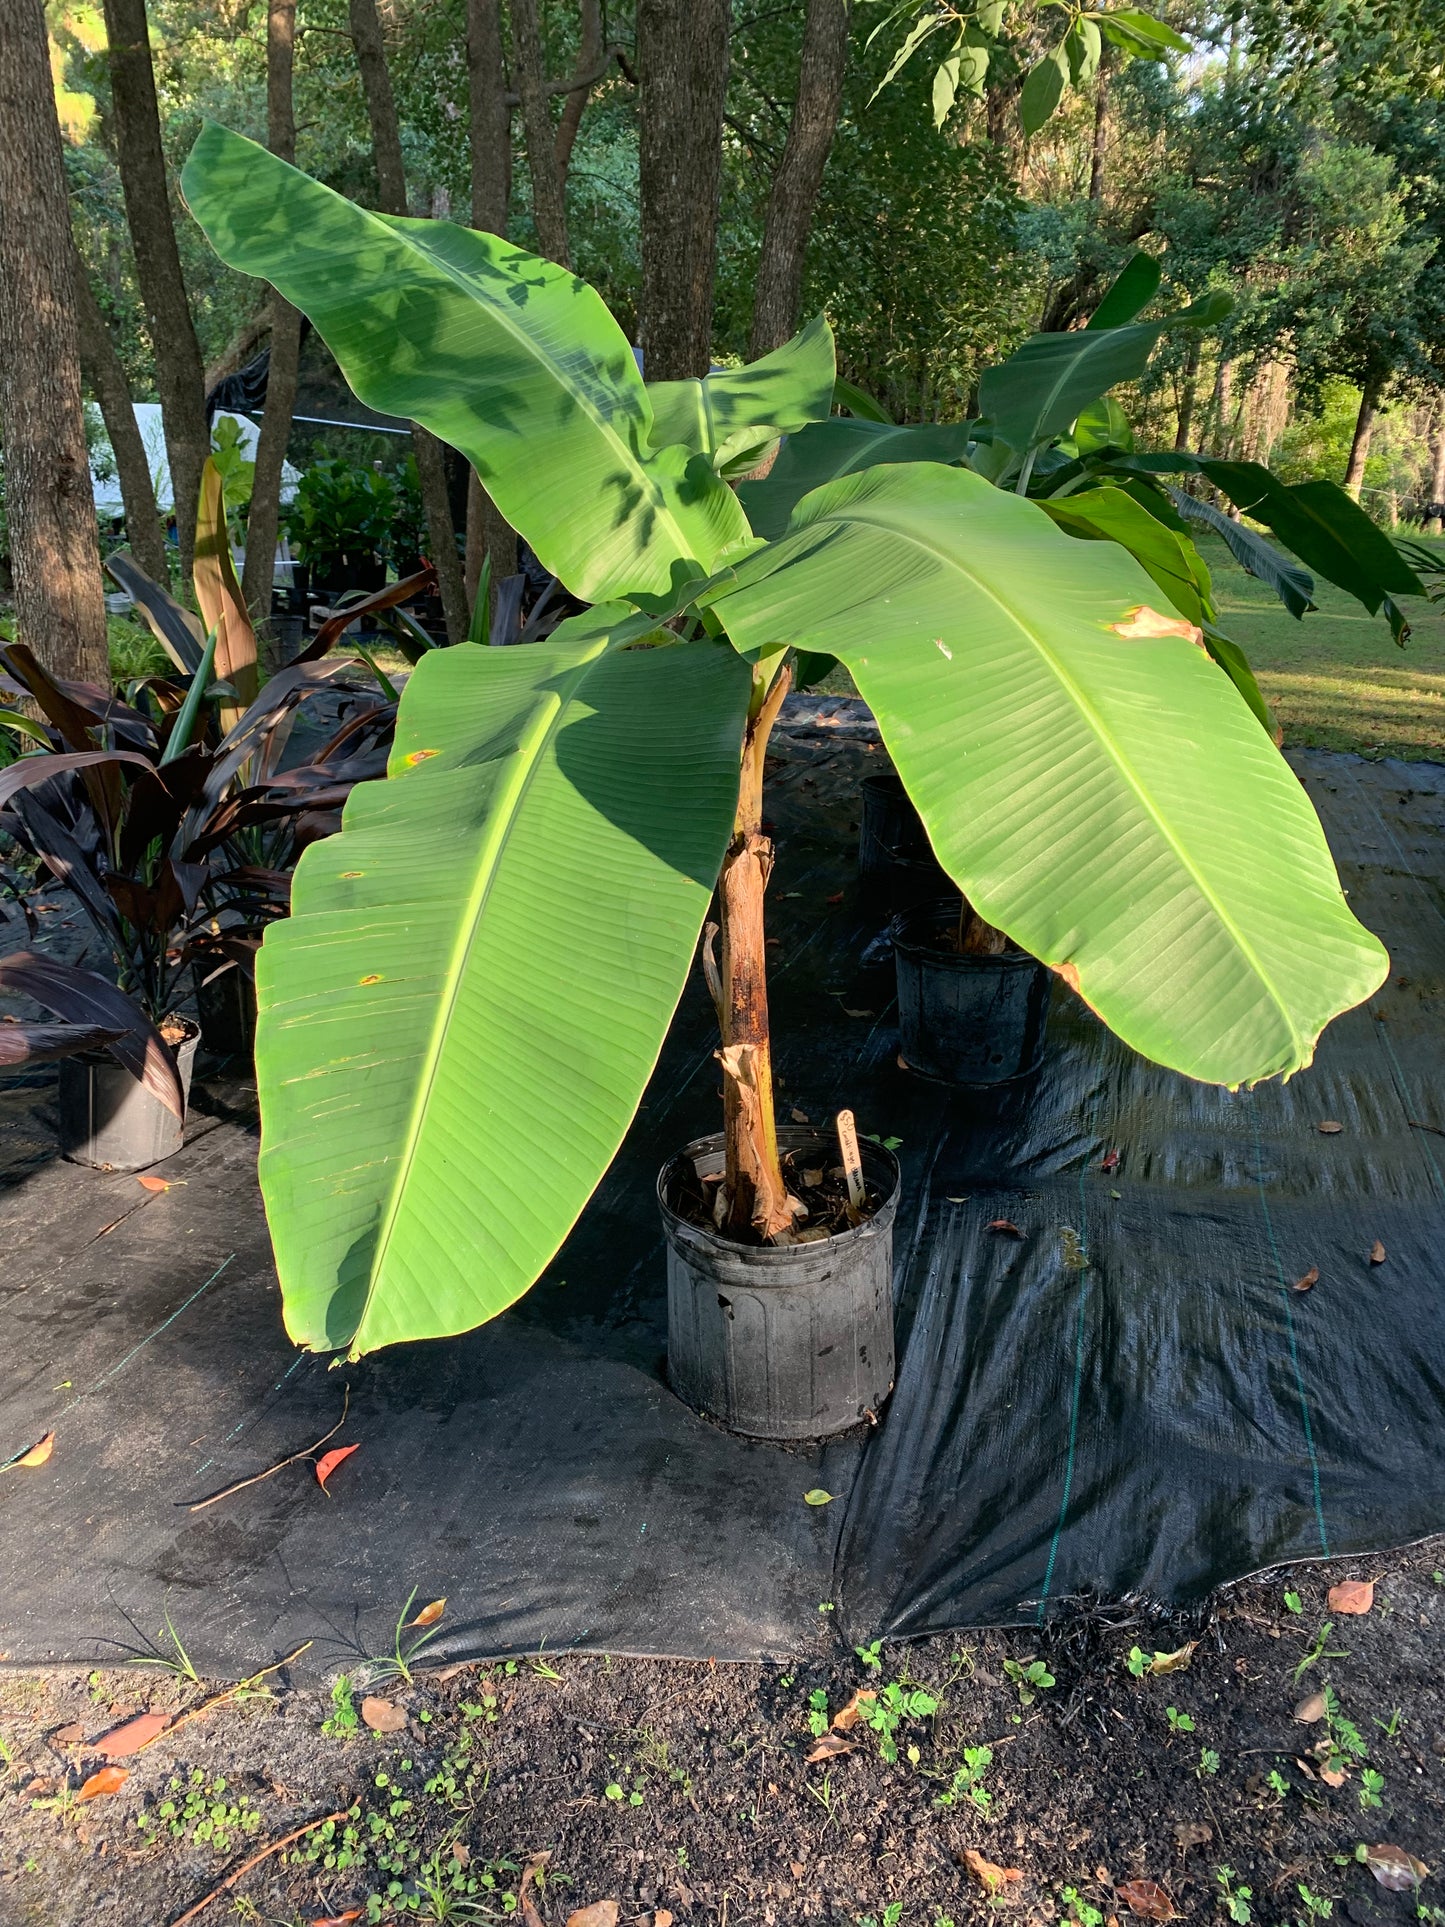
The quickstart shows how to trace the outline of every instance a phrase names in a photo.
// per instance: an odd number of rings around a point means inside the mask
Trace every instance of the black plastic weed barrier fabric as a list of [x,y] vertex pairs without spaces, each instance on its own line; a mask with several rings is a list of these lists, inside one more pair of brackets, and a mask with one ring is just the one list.
[[[666,1154],[716,1123],[716,1076],[705,996],[690,988],[628,1143],[557,1262],[525,1301],[484,1331],[332,1368],[286,1344],[254,1173],[254,1096],[245,1073],[203,1064],[198,1113],[163,1194],[55,1159],[49,1074],[0,1083],[0,1459],[55,1431],[49,1462],[0,1474],[0,1650],[11,1663],[114,1658],[156,1639],[167,1613],[198,1666],[236,1676],[309,1639],[313,1669],[383,1650],[408,1592],[449,1599],[438,1657],[581,1648],[724,1658],[793,1653],[837,1627],[851,1639],[1037,1618],[1083,1593],[1185,1601],[1260,1565],[1400,1543],[1445,1526],[1445,840],[1445,770],[1306,753],[1295,764],[1322,813],[1356,909],[1391,947],[1389,986],[1330,1030],[1312,1071],[1249,1095],[1196,1086],[1134,1059],[1061,987],[1054,992],[1047,1061],[1033,1086],[986,1105],[922,1082],[897,1067],[890,961],[863,961],[880,925],[851,885],[858,780],[883,760],[859,720],[830,728],[805,704],[772,764],[774,1001],[783,1102],[819,1120],[849,1102],[865,1130],[897,1138],[906,1179],[895,1241],[900,1347],[897,1387],[876,1432],[804,1451],[730,1438],[677,1403],[665,1384],[664,1266],[653,1181]],[[332,1444],[359,1444],[323,1493],[306,1461],[200,1512],[189,1505],[311,1443],[337,1421],[349,1386],[349,1414]],[[79,929],[60,913],[42,920],[62,947]],[[838,1496],[825,1508],[802,1502],[819,1485]]]

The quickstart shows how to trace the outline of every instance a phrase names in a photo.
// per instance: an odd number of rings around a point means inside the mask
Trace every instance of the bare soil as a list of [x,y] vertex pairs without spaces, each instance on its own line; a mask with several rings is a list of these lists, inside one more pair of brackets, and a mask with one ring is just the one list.
[[[1405,1553],[1284,1571],[1229,1588],[1194,1616],[1082,1603],[1042,1633],[977,1631],[863,1654],[839,1649],[822,1612],[816,1649],[789,1663],[739,1667],[574,1654],[468,1666],[369,1683],[405,1723],[384,1737],[357,1722],[365,1682],[356,1674],[327,1694],[288,1688],[284,1671],[241,1700],[223,1703],[126,1759],[120,1790],[80,1803],[82,1784],[105,1763],[96,1741],[133,1712],[182,1710],[217,1690],[150,1667],[88,1674],[0,1673],[0,1922],[6,1927],[167,1927],[267,1845],[333,1811],[344,1816],[263,1860],[201,1912],[203,1922],[434,1921],[538,1920],[549,1927],[602,1900],[637,1927],[765,1927],[804,1920],[846,1927],[944,1927],[994,1916],[1128,1927],[1135,1913],[1244,1924],[1445,1922],[1445,1880],[1433,1870],[1415,1891],[1387,1892],[1359,1855],[1388,1842],[1434,1867],[1445,1853],[1445,1540]],[[836,1756],[808,1763],[822,1726],[862,1689],[898,1724],[835,1729]],[[1351,1617],[1327,1604],[1328,1587],[1345,1578],[1375,1581],[1369,1613]],[[964,1861],[969,1852],[1016,1874],[994,1895]],[[1186,1669],[1138,1676],[1155,1652],[1175,1654],[1197,1640]],[[1328,1688],[1326,1718],[1301,1724],[1295,1708]],[[1019,1677],[1038,1660],[1051,1684]]]

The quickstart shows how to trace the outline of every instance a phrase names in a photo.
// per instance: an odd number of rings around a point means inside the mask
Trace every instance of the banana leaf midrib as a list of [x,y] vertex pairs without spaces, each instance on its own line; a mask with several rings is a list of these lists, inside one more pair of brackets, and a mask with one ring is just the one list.
[[383,1277],[386,1255],[398,1218],[421,1136],[432,1091],[444,1053],[447,1031],[458,1000],[465,962],[473,944],[512,831],[540,769],[572,701],[577,681],[614,645],[605,637],[566,673],[566,689],[552,691],[533,724],[511,753],[520,768],[507,807],[497,812],[498,827],[491,829],[450,959],[447,991],[428,1042],[426,1060],[409,1118],[403,1152],[389,1194],[372,1261],[366,1294],[349,1343],[354,1356]]
[[[694,560],[692,545],[674,518],[664,493],[648,473],[647,466],[577,384],[571,381],[559,363],[507,313],[499,302],[488,309],[508,333],[552,373],[559,385],[608,440],[620,450],[658,518],[666,524],[675,539],[680,555]],[[405,231],[399,217],[377,215],[398,237],[432,263],[468,296],[476,298],[463,275],[431,250],[420,237]],[[644,386],[641,399],[644,411],[643,440],[647,443],[652,422],[652,408]]]
[[1028,642],[1085,719],[1100,746],[1112,762],[1215,915],[1276,1006],[1296,1047],[1308,1045],[1273,980],[1252,946],[1151,800],[1130,762],[1113,739],[1087,697],[1047,643],[998,594],[990,584],[947,553],[921,537],[916,530],[870,514],[854,505],[845,513],[827,520],[863,522],[895,535],[974,584]]

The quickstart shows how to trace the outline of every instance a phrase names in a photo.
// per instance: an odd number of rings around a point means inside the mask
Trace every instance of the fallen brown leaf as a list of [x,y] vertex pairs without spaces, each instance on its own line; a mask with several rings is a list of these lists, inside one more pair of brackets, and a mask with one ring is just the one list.
[[1149,1664],[1148,1670],[1151,1675],[1161,1675],[1188,1670],[1198,1641],[1188,1641],[1185,1646],[1167,1653],[1155,1652]]
[[830,1730],[819,1738],[813,1748],[806,1756],[805,1763],[812,1764],[830,1760],[852,1752],[854,1748],[841,1732]]
[[349,1924],[361,1918],[363,1910],[359,1908],[348,1910],[341,1914],[312,1920],[308,1927],[349,1927]]
[[790,1865],[790,1872],[795,1880],[803,1878],[805,1868],[803,1862],[793,1861],[789,1863]]
[[849,1702],[834,1716],[831,1722],[832,1729],[838,1731],[849,1731],[858,1725],[863,1717],[861,1709],[863,1703],[875,1701],[877,1692],[873,1689],[863,1688],[856,1690]]
[[793,1107],[790,1112],[791,1120],[795,1123],[803,1125],[810,1124],[811,1120],[808,1114],[797,1107]]
[[442,1618],[447,1600],[443,1597],[429,1603],[420,1610],[411,1622],[407,1622],[407,1629],[424,1628],[434,1625]]
[[1115,1891],[1133,1914],[1139,1917],[1157,1921],[1167,1921],[1173,1918],[1175,1912],[1169,1893],[1158,1883],[1149,1879],[1137,1879],[1118,1884]]
[[99,1738],[94,1749],[109,1760],[133,1755],[160,1735],[170,1723],[169,1716],[157,1713],[145,1713]]
[[85,1781],[76,1795],[76,1803],[86,1803],[96,1798],[112,1794],[119,1790],[129,1778],[129,1770],[111,1765],[100,1769]]
[[358,1443],[327,1451],[316,1463],[316,1476],[319,1485],[325,1490],[330,1476],[342,1462],[360,1448]]
[[670,1910],[664,1909],[657,1909],[653,1916],[652,1927],[673,1927],[674,1917]]
[[1004,1891],[1008,1886],[1021,1883],[1023,1878],[1022,1872],[1016,1868],[1006,1868],[989,1861],[975,1849],[968,1848],[963,1851],[963,1861],[966,1868],[991,1895]]
[[137,1177],[138,1184],[147,1191],[154,1194],[166,1193],[172,1186],[171,1181],[149,1174],[143,1174]]
[[531,1899],[528,1891],[539,1874],[550,1862],[552,1855],[549,1849],[531,1856],[524,1870],[517,1892],[517,1898],[520,1908],[523,1927],[545,1927]]
[[1007,1219],[1001,1218],[989,1222],[986,1228],[992,1232],[1020,1239],[1025,1235],[1013,1222]]
[[1320,1274],[1317,1266],[1312,1266],[1305,1274],[1293,1281],[1292,1289],[1302,1293],[1311,1290],[1318,1281]]
[[1327,1710],[1325,1698],[1322,1692],[1317,1692],[1301,1700],[1294,1708],[1293,1717],[1294,1721],[1307,1725],[1316,1723],[1325,1718]]
[[1344,1127],[1339,1121],[1331,1120],[1323,1120],[1316,1126],[1320,1134],[1332,1135],[1341,1133]]
[[1372,1581],[1346,1580],[1330,1588],[1326,1598],[1327,1610],[1342,1615],[1364,1615],[1370,1613],[1374,1597],[1374,1586]]
[[1101,1161],[1100,1170],[1106,1173],[1111,1173],[1117,1169],[1120,1161],[1120,1153],[1116,1150],[1109,1150]]
[[1322,1782],[1333,1789],[1337,1789],[1345,1784],[1347,1775],[1344,1771],[1331,1769],[1322,1765],[1318,1769],[1318,1776]]
[[1375,1239],[1372,1244],[1369,1255],[1369,1264],[1374,1265],[1384,1264],[1387,1258],[1387,1252],[1381,1240]]
[[31,1447],[15,1456],[0,1466],[0,1470],[16,1467],[34,1468],[45,1464],[52,1454],[55,1436],[51,1430]]
[[58,1729],[51,1737],[51,1743],[66,1746],[80,1743],[84,1737],[84,1727],[78,1722],[72,1722]]
[[405,1710],[392,1701],[374,1696],[367,1696],[362,1700],[360,1711],[362,1720],[370,1730],[383,1734],[399,1732],[406,1726],[408,1717]]
[[565,1927],[616,1927],[620,1912],[620,1906],[616,1900],[606,1899],[594,1903],[569,1915]]
[[1427,1865],[1406,1851],[1394,1845],[1381,1844],[1366,1847],[1364,1851],[1365,1863],[1378,1883],[1389,1891],[1406,1891],[1417,1887],[1430,1871]]
[[1206,1845],[1213,1839],[1213,1831],[1209,1824],[1197,1821],[1182,1821],[1175,1824],[1174,1831],[1177,1846],[1180,1853],[1186,1853],[1193,1847]]
[[842,1005],[842,1014],[852,1019],[868,1020],[876,1017],[876,1012],[871,1009],[852,1008]]

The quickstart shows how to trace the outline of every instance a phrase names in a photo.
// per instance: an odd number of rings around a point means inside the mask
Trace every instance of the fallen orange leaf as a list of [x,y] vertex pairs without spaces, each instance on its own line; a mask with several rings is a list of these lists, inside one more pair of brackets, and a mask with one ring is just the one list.
[[1327,1594],[1327,1611],[1345,1615],[1363,1615],[1369,1613],[1373,1605],[1374,1589],[1372,1581],[1345,1580],[1330,1588]]
[[1307,1272],[1293,1282],[1292,1289],[1297,1292],[1308,1292],[1318,1282],[1320,1274],[1317,1266],[1312,1266]]
[[111,1794],[119,1790],[129,1778],[129,1770],[116,1766],[108,1766],[99,1770],[85,1781],[76,1796],[77,1803],[84,1803],[99,1797]]
[[316,1462],[316,1473],[318,1484],[325,1490],[330,1476],[340,1464],[359,1448],[359,1443],[329,1450]]
[[362,1701],[360,1709],[361,1718],[370,1730],[383,1734],[399,1732],[408,1724],[405,1710],[392,1701],[374,1696],[367,1696]]
[[990,1222],[986,1227],[989,1231],[1021,1239],[1023,1234],[1016,1224],[1009,1220],[1001,1218]]
[[999,1893],[1011,1885],[1021,1883],[1023,1876],[1019,1868],[1006,1868],[991,1862],[975,1849],[964,1849],[963,1860],[966,1868],[985,1888],[991,1894]]
[[616,1927],[620,1912],[620,1906],[616,1900],[605,1899],[570,1914],[565,1927]]
[[838,1731],[848,1731],[858,1725],[863,1717],[862,1707],[865,1702],[875,1701],[877,1696],[874,1689],[861,1688],[856,1691],[850,1700],[831,1720],[831,1728]]
[[1381,1240],[1377,1239],[1373,1241],[1369,1256],[1370,1265],[1379,1265],[1386,1262],[1387,1252]]
[[1173,1903],[1167,1891],[1155,1881],[1148,1879],[1138,1879],[1118,1884],[1115,1891],[1135,1916],[1158,1921],[1168,1921],[1174,1917]]
[[358,1908],[347,1911],[339,1915],[331,1916],[313,1920],[309,1923],[309,1927],[347,1927],[351,1923],[361,1918],[363,1910]]
[[13,1457],[0,1466],[0,1470],[22,1467],[37,1467],[44,1464],[50,1458],[53,1448],[55,1436],[53,1431],[44,1435],[37,1443],[27,1450]]
[[1320,1134],[1332,1135],[1341,1133],[1344,1127],[1338,1120],[1323,1120],[1316,1126]]
[[100,1738],[95,1744],[95,1750],[108,1759],[120,1758],[136,1753],[160,1735],[170,1723],[168,1716],[157,1713],[146,1713],[131,1720]]
[[443,1615],[446,1602],[444,1597],[429,1603],[420,1610],[413,1620],[407,1623],[407,1629],[429,1627],[437,1623]]
[[805,1764],[820,1763],[852,1752],[854,1748],[841,1732],[830,1730],[819,1738],[813,1748],[805,1757]]
[[142,1188],[152,1193],[163,1193],[171,1187],[166,1180],[152,1175],[144,1174],[138,1177],[137,1181]]

